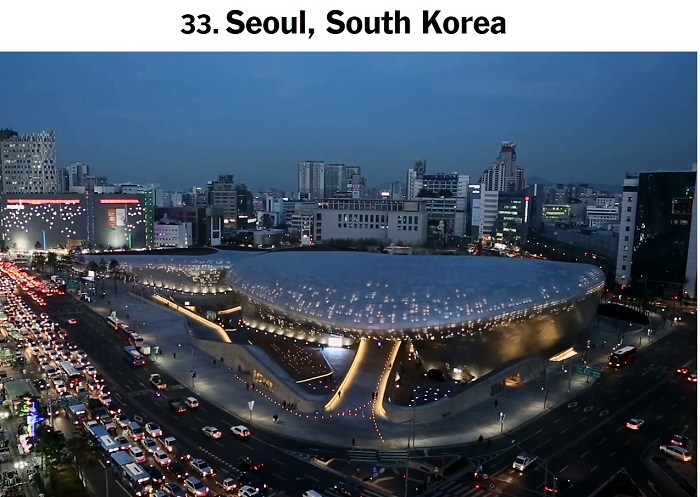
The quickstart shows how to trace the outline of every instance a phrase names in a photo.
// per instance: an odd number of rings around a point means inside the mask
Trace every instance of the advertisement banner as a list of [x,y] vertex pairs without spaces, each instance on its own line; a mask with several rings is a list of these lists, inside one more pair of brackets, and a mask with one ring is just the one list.
[[116,227],[117,223],[116,214],[116,209],[108,209],[108,227],[112,228]]
[[116,226],[120,226],[121,227],[126,226],[126,209],[116,209]]

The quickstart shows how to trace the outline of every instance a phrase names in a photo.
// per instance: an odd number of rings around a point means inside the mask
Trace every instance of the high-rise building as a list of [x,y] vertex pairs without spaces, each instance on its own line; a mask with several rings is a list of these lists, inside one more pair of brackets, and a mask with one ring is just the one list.
[[0,154],[2,182],[2,192],[6,194],[33,194],[56,193],[57,187],[55,137],[55,131],[45,131],[31,134],[11,136],[0,142]]
[[11,129],[0,129],[0,142],[4,141],[10,138],[17,136],[18,134],[17,132]]
[[302,200],[312,200],[324,198],[326,192],[325,187],[325,170],[326,164],[322,161],[303,161],[298,163],[298,186],[299,198]]
[[346,166],[343,164],[326,164],[324,170],[324,198],[333,198],[337,192],[346,192],[347,183]]
[[687,275],[689,255],[691,251],[691,230],[694,216],[696,177],[696,171],[668,172],[642,172],[636,177],[629,177],[624,180],[620,219],[620,230],[616,266],[616,281],[622,285],[640,286],[648,291],[669,296],[680,295],[684,292],[695,295],[696,274]]
[[209,181],[207,186],[208,198],[208,205],[216,215],[223,217],[224,230],[230,230],[236,228],[238,212],[236,185],[233,179],[233,175],[219,175],[217,181]]
[[492,191],[523,191],[525,188],[525,178],[523,169],[516,166],[516,143],[504,141],[501,146],[501,150],[498,159],[493,163],[482,173],[480,181],[485,186],[485,190]]

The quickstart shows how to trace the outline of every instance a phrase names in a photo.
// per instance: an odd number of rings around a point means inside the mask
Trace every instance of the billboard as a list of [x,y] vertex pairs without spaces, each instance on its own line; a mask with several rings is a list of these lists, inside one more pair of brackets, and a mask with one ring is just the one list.
[[126,226],[126,209],[108,209],[107,214],[108,212],[107,219],[108,227],[113,228]]

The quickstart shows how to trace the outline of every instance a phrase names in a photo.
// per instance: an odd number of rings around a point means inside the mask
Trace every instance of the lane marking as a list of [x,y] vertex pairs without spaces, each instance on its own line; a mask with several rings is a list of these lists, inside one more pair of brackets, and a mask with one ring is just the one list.
[[605,438],[601,440],[598,444],[599,445],[601,445],[606,442],[607,438]]
[[587,451],[582,454],[581,455],[580,457],[582,458],[586,456],[586,455],[590,453],[590,450]]
[[555,424],[559,422],[561,418],[559,418],[552,423],[553,424]]
[[593,406],[588,406],[583,409],[584,414],[585,413],[587,413],[593,410]]
[[204,422],[203,419],[197,416],[195,416],[195,419],[199,420],[198,421],[203,423]]
[[592,467],[590,471],[592,472],[596,470],[599,466],[600,465],[597,465],[593,467],[593,469]]
[[627,445],[631,442],[631,438],[630,440],[627,440],[624,445],[626,446]]
[[610,455],[610,457],[613,457],[616,453],[616,451],[613,451]]
[[564,429],[564,430],[560,432],[560,434],[564,434],[567,430],[568,432],[568,428],[566,429]]
[[588,416],[584,417],[578,422],[582,422],[587,419]]
[[317,482],[319,481],[319,480],[313,477],[308,475],[308,474],[303,475],[307,478],[308,478]]
[[662,418],[663,416],[664,415],[659,415],[656,419],[658,420]]
[[561,473],[562,473],[567,469],[569,468],[569,465],[566,466],[559,471]]

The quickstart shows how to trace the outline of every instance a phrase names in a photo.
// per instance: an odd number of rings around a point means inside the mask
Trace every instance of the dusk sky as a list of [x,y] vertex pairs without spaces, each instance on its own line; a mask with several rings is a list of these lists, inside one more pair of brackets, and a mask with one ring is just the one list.
[[57,166],[80,160],[90,165],[94,174],[107,176],[109,182],[157,183],[170,190],[189,189],[227,173],[254,189],[271,186],[296,191],[297,162],[315,160],[361,166],[369,187],[404,179],[415,158],[427,159],[429,173],[463,172],[475,178],[497,157],[503,139],[517,142],[518,160],[528,176],[542,177],[555,182],[581,182],[620,185],[626,172],[653,170],[689,170],[697,160],[697,54],[591,54],[451,53],[441,54],[387,53],[254,54],[232,53],[198,54],[16,54],[0,54],[2,70],[0,128],[10,127],[21,133],[48,130],[57,131]]

